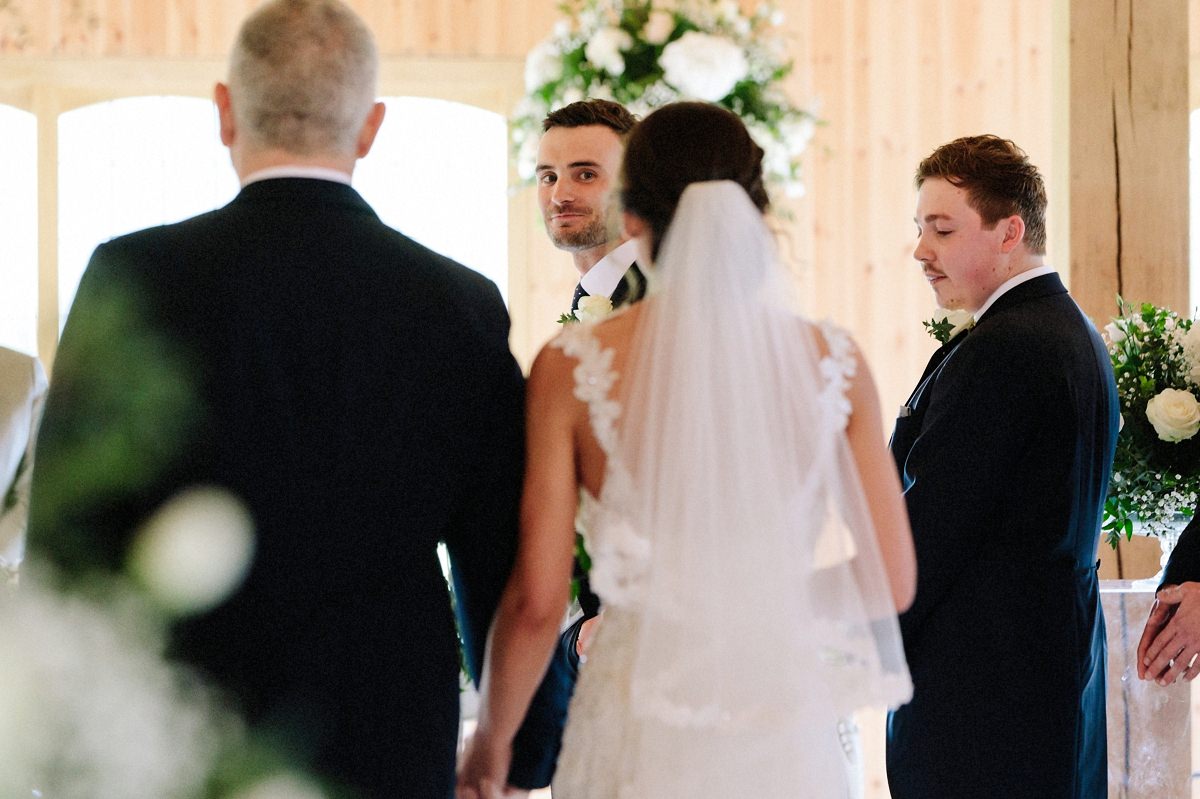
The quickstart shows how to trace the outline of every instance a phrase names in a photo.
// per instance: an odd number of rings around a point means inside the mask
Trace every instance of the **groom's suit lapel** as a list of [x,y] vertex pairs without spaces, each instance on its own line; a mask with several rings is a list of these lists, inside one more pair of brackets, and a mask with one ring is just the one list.
[[1033,299],[1067,292],[1057,274],[1048,274],[1033,279],[1014,287],[998,298],[972,329],[963,332],[935,352],[928,363],[916,387],[900,410],[893,433],[890,446],[903,479],[905,462],[916,440],[921,434],[923,418],[928,408],[934,386],[970,334],[980,335],[989,328],[1002,323],[1007,310]]
[[[999,322],[1005,311],[1031,299],[1057,294],[1066,294],[1067,290],[1056,274],[1048,274],[1028,281],[1011,289],[998,298],[976,325],[984,329]],[[975,326],[962,332],[935,352],[928,363],[915,389],[901,410],[901,416],[911,415],[923,406],[922,400],[927,400],[928,389],[936,382],[942,369],[975,328]]]

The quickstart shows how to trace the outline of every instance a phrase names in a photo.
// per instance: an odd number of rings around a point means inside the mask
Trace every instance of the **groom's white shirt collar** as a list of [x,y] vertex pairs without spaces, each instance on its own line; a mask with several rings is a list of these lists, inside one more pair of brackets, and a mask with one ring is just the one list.
[[252,183],[267,180],[281,178],[303,178],[324,180],[342,183],[346,185],[351,185],[351,174],[330,168],[295,165],[282,165],[267,168],[253,172],[240,182],[243,187]]
[[1055,273],[1054,268],[1049,266],[1039,266],[1021,273],[1011,278],[999,286],[988,299],[973,315],[977,322],[984,314],[1001,296],[1015,287],[1035,278]]
[[630,239],[610,252],[589,269],[581,278],[580,283],[588,295],[610,297],[616,289],[625,273],[636,260],[637,252],[636,240]]

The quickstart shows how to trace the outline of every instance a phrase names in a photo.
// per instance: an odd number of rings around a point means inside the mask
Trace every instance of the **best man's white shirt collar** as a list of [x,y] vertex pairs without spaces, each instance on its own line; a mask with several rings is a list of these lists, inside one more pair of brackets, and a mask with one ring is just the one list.
[[637,252],[636,241],[632,239],[622,244],[610,252],[588,270],[579,281],[588,295],[610,297],[616,289],[625,273],[636,260]]
[[281,178],[303,178],[324,180],[351,185],[351,174],[325,167],[293,165],[282,165],[255,171],[240,182],[243,187],[251,183],[266,180]]
[[977,322],[984,314],[1001,296],[1017,286],[1036,278],[1055,273],[1054,268],[1049,266],[1039,266],[1014,276],[999,286],[981,307],[973,315]]

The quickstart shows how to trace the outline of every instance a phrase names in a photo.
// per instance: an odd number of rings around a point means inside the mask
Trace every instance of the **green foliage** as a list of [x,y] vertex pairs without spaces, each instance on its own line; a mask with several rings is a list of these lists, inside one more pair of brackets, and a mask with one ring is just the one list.
[[184,451],[202,413],[191,365],[179,344],[161,335],[150,322],[134,291],[121,287],[92,288],[85,302],[77,301],[55,366],[45,420],[41,428],[30,521],[31,545],[52,553],[61,566],[72,564],[84,571],[104,558],[96,551],[96,531],[90,528],[89,514],[138,494],[163,477]]
[[922,323],[931,336],[941,343],[946,344],[950,339],[950,334],[954,327],[953,323],[946,318],[939,320],[933,320],[923,321]]

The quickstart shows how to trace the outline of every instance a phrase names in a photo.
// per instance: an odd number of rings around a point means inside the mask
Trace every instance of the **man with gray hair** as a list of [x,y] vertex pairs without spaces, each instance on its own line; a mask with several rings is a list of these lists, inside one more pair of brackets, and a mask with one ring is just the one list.
[[[459,654],[452,605],[436,549],[443,541],[449,550],[468,667],[478,675],[488,626],[513,560],[523,457],[523,379],[508,347],[509,318],[495,284],[384,225],[349,183],[357,160],[368,153],[385,114],[375,99],[377,56],[371,33],[340,0],[271,0],[246,19],[235,45],[228,82],[215,87],[222,137],[242,186],[231,204],[193,219],[120,237],[96,248],[63,333],[34,473],[31,546],[71,575],[122,568],[144,520],[162,503],[190,485],[216,485],[240,499],[255,524],[255,546],[244,577],[223,599],[173,624],[170,652],[219,683],[256,734],[293,766],[312,773],[336,794],[371,799],[447,799],[452,793],[459,720]],[[120,417],[144,426],[149,387],[116,369],[123,409],[96,409],[78,389],[99,348],[108,363],[134,363],[146,355],[125,337],[101,335],[104,298],[117,290],[156,340],[154,351],[170,352],[198,407],[180,442],[164,445],[156,427],[122,439],[140,464],[162,457],[147,479],[116,480],[90,502],[54,503],[67,454],[91,463],[107,453],[79,451],[80,431],[102,429]],[[551,767],[532,716],[514,760],[511,782],[522,789],[546,785]]]

